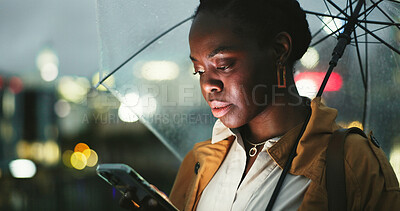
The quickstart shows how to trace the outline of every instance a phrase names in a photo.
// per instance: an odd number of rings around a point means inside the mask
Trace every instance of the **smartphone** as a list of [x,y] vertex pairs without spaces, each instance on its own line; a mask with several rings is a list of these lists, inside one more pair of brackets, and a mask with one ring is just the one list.
[[96,170],[98,175],[124,195],[127,191],[132,190],[136,190],[136,194],[138,198],[139,202],[134,201],[137,205],[142,206],[140,203],[144,198],[149,196],[158,202],[159,205],[166,210],[171,211],[175,211],[179,210],[159,191],[152,186],[141,176],[133,169],[129,166],[125,164],[99,164]]

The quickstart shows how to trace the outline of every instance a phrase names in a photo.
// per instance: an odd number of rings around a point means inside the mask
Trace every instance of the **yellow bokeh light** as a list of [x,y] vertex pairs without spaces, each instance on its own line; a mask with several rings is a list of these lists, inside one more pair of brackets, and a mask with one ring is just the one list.
[[31,148],[29,143],[25,141],[21,140],[23,141],[19,141],[16,146],[16,150],[17,152],[18,158],[24,158],[26,159],[31,157]]
[[73,153],[72,153],[70,161],[72,166],[76,169],[79,170],[81,170],[85,168],[87,164],[87,160],[85,155],[83,153],[79,152],[75,152]]
[[[109,76],[102,84],[102,85],[101,85],[97,87],[97,90],[102,91],[107,91],[107,88],[105,87],[106,86],[109,87],[113,87],[115,85],[115,81],[114,76]],[[97,84],[100,80],[100,76],[99,71],[92,76],[92,85],[94,86],[98,85]],[[102,79],[103,78],[108,75],[107,74],[106,72],[103,72],[102,77],[103,75]],[[105,86],[104,87],[103,85],[104,84]]]
[[58,163],[60,157],[60,153],[58,144],[54,141],[48,141],[44,144],[43,148],[44,158],[44,163],[48,165],[54,165]]
[[79,152],[83,153],[86,149],[90,149],[88,145],[84,143],[79,143],[75,146],[74,151],[75,152]]
[[62,158],[64,165],[70,168],[72,168],[71,161],[71,156],[74,152],[71,150],[68,150],[64,151],[64,152],[62,156]]
[[70,102],[77,103],[79,103],[83,101],[87,94],[90,88],[90,84],[88,80],[86,78],[78,77],[80,78],[75,78],[68,76],[64,76],[59,80],[57,88],[59,93],[62,97],[64,99]]
[[92,167],[96,165],[98,161],[98,156],[96,152],[94,150],[90,149],[91,150],[84,150],[86,151],[90,151],[90,155],[88,159],[87,160],[87,165],[88,167]]
[[31,144],[31,149],[30,147],[31,154],[31,158],[36,161],[41,162],[45,161],[44,160],[44,144],[39,142],[35,142]]
[[352,123],[351,121],[347,127],[349,128],[353,127],[357,127],[361,129],[362,130],[363,130],[363,126],[361,122],[357,121],[353,121]]
[[88,160],[91,155],[91,149],[87,148],[89,149],[86,149],[82,152],[85,156]]

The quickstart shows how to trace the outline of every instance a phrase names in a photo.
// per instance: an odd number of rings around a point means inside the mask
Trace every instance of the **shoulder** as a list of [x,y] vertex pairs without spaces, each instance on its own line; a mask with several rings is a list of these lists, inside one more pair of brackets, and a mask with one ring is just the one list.
[[385,181],[385,188],[388,190],[399,190],[399,184],[392,167],[389,162],[384,152],[376,142],[375,138],[370,134],[368,138],[362,136],[357,134],[349,134],[346,139],[345,144],[345,165],[348,165],[354,173],[361,174],[365,177],[369,175],[369,176],[378,178],[382,177]]
[[394,172],[384,152],[378,145],[374,144],[373,135],[366,138],[358,134],[349,134],[346,139],[344,148],[345,158],[346,190],[348,196],[354,202],[353,206],[359,206],[363,210],[372,208],[375,209],[386,203],[399,207],[399,202],[395,205],[392,200],[400,200],[400,190],[398,181]]

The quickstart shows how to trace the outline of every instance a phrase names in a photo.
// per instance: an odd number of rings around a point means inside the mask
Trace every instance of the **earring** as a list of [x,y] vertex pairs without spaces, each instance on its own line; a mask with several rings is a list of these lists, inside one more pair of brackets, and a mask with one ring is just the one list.
[[281,61],[278,61],[277,64],[277,74],[278,88],[286,88],[286,69],[285,65],[283,65]]

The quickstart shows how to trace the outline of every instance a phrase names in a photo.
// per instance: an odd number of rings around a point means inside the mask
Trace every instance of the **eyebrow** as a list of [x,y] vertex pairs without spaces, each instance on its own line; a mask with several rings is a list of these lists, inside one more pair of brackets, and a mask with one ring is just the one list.
[[[237,48],[233,46],[223,46],[219,47],[210,52],[207,57],[210,58],[211,58],[218,54],[222,52],[229,51],[237,50]],[[193,61],[199,61],[193,57],[190,54],[189,58]]]

